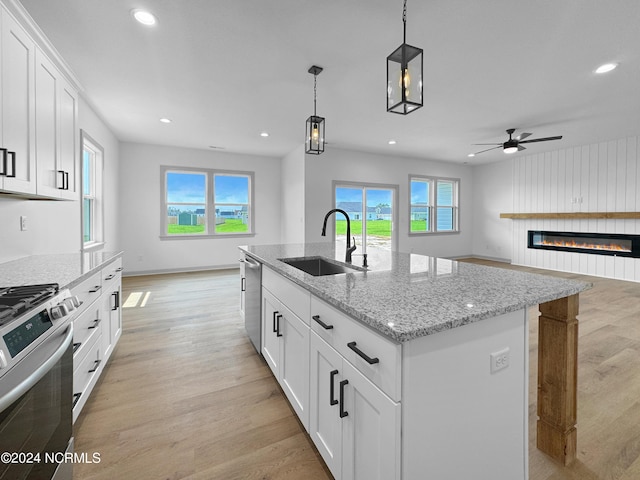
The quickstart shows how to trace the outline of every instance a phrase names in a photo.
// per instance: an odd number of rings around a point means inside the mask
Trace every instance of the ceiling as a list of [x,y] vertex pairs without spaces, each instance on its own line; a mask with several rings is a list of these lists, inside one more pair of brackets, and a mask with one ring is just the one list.
[[[528,145],[522,155],[640,134],[640,2],[633,0],[606,2],[599,0],[421,0],[409,0],[407,14],[407,43],[424,49],[424,107],[406,116],[386,113],[386,57],[402,43],[402,0],[54,0],[20,0],[23,5],[64,58],[81,83],[86,98],[120,140],[206,149],[214,147],[227,151],[282,157],[304,142],[305,119],[313,113],[313,77],[307,70],[315,64],[325,69],[318,77],[317,114],[326,117],[327,150],[332,147],[473,164],[504,159],[500,148],[468,159],[467,154],[484,149],[471,144],[505,142],[507,127],[533,133],[530,138],[563,135],[563,140]],[[145,27],[132,20],[131,9],[146,8],[159,19],[155,27]],[[604,62],[618,62],[620,67],[608,74],[598,76],[593,70]],[[172,124],[159,123],[161,117],[171,118]]]

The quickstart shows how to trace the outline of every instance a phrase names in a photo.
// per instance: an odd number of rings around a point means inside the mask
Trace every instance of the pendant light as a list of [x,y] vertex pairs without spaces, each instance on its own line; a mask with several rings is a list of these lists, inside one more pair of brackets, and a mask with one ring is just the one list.
[[406,0],[404,0],[403,17],[403,44],[387,57],[387,111],[405,115],[423,106],[423,50],[406,44]]
[[324,152],[325,136],[325,119],[316,115],[317,75],[323,71],[322,67],[316,66],[312,66],[307,72],[314,75],[314,114],[308,118],[306,122],[306,134],[305,149],[306,153],[319,155]]

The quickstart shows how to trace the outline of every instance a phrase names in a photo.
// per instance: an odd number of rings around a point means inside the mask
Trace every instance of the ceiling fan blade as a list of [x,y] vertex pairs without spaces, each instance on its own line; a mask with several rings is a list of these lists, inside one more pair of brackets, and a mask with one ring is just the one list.
[[474,155],[476,155],[492,150],[500,148],[502,148],[502,144],[499,145],[485,150],[484,150],[474,153]]
[[556,136],[552,137],[548,137],[536,139],[526,140],[518,143],[527,143],[540,142],[545,141],[558,140],[564,138],[561,136]]
[[524,150],[527,148],[520,145],[517,146],[518,150],[519,151]]
[[502,145],[502,143],[481,143],[479,144],[471,144],[474,145]]
[[516,140],[520,141],[528,137],[533,134],[524,132],[515,137]]

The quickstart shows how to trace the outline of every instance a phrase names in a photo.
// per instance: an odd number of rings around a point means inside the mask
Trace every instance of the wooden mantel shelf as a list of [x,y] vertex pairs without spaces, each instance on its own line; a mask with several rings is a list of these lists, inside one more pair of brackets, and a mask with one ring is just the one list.
[[500,218],[515,219],[640,219],[640,212],[557,212],[555,213],[550,212],[546,213],[500,213]]

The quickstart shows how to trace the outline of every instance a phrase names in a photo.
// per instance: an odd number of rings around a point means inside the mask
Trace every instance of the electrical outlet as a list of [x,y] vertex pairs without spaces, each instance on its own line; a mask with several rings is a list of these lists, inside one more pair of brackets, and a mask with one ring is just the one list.
[[26,231],[27,229],[27,217],[25,216],[20,216],[20,230],[22,231]]
[[510,350],[508,347],[498,351],[490,354],[490,370],[492,374],[497,372],[509,366],[510,360]]

